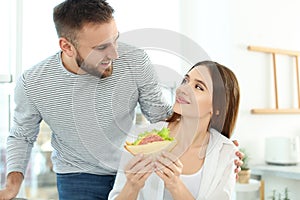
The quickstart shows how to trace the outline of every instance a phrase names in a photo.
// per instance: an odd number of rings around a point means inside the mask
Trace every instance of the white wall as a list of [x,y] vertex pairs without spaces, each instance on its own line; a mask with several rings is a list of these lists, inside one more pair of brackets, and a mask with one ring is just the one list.
[[[22,46],[22,71],[27,69],[50,56],[56,53],[59,49],[58,39],[55,28],[52,16],[53,8],[63,0],[51,0],[46,1],[34,0],[27,0],[22,3],[23,8],[22,25],[22,38],[21,36],[22,43],[21,48]],[[32,7],[34,4],[34,8]]]
[[162,1],[158,0],[147,1],[143,0],[128,0],[124,1],[120,0],[107,0],[114,9],[115,11],[114,16],[117,23],[118,28],[121,33],[132,30],[136,29],[147,28],[160,28],[167,29],[175,31],[179,31],[179,25],[178,21],[180,16],[178,15],[179,9],[179,3],[178,5],[179,0],[166,0]]
[[[299,24],[300,12],[296,9],[300,7],[300,2],[295,0],[277,1],[266,0],[262,1],[257,0],[249,1],[227,0],[197,1],[199,0],[179,1],[170,0],[162,1],[157,0],[151,1],[130,0],[126,1],[114,0],[108,0],[115,9],[115,15],[120,33],[141,28],[163,28],[178,32],[185,35],[197,43],[206,51],[210,58],[228,66],[234,71],[239,80],[241,92],[240,112],[234,135],[243,147],[248,148],[252,156],[251,164],[264,163],[264,138],[271,136],[284,135],[289,136],[300,135],[299,114],[271,115],[255,115],[250,113],[251,108],[263,108],[275,106],[271,57],[265,54],[246,50],[248,45],[262,46],[300,51],[300,28]],[[295,98],[290,97],[296,93],[291,91],[292,85],[292,79],[288,77],[294,73],[291,60],[279,57],[278,62],[279,88],[279,105],[283,107],[297,106]],[[167,58],[155,62],[171,63],[171,59]]]
[[230,17],[229,13],[231,6],[228,0],[222,1],[214,0],[208,1],[204,1],[190,0],[188,1],[180,1],[180,32],[193,40],[199,44],[207,53],[211,59],[217,61],[226,65],[233,65],[232,53],[233,49],[231,48],[232,44],[232,30],[230,24],[232,23]]
[[[255,0],[251,1],[228,0],[231,4],[230,25],[234,35],[231,47],[234,53],[233,59],[241,85],[241,91],[242,93],[240,119],[236,131],[236,136],[242,144],[246,146],[251,152],[253,156],[252,163],[263,163],[263,147],[264,138],[269,136],[284,135],[291,136],[296,135],[300,135],[300,124],[299,126],[300,115],[253,115],[249,113],[250,109],[255,108],[274,107],[274,97],[271,58],[269,55],[245,50],[247,45],[254,45],[294,50],[300,51],[300,29],[299,22],[300,14],[298,9],[300,6],[300,2],[295,0],[277,1],[268,0],[262,1]],[[282,58],[278,64],[280,81],[279,94],[279,105],[285,107],[290,107],[295,106],[295,100],[292,96],[291,87],[292,73],[295,73],[293,64],[289,59]]]

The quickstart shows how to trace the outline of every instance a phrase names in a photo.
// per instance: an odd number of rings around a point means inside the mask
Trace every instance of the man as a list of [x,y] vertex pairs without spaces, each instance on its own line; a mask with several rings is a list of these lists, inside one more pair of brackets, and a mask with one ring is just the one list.
[[135,107],[139,101],[143,113],[151,123],[166,119],[172,112],[171,108],[163,99],[154,70],[145,52],[122,43],[117,43],[119,34],[112,14],[114,10],[103,0],[66,0],[54,8],[53,17],[58,35],[61,51],[36,65],[23,73],[17,83],[15,91],[15,104],[14,123],[7,141],[7,164],[8,172],[6,186],[0,193],[0,199],[10,199],[16,196],[22,183],[33,145],[38,135],[40,122],[44,120],[52,130],[51,142],[54,149],[52,155],[53,169],[57,174],[57,185],[60,200],[69,199],[106,199],[113,185],[121,153],[123,143],[133,123]]
[[39,125],[42,119],[48,124],[52,131],[52,145],[54,149],[52,158],[54,170],[57,174],[57,184],[60,199],[106,199],[113,184],[119,160],[121,146],[133,122],[135,108],[138,101],[144,114],[152,123],[165,119],[171,112],[171,107],[162,100],[162,95],[152,66],[145,52],[121,43],[117,52],[117,41],[119,34],[112,14],[114,10],[103,0],[66,0],[55,8],[53,17],[59,38],[60,52],[48,58],[25,72],[18,81],[15,92],[16,107],[14,117],[14,124],[7,142],[7,156],[8,174],[6,188],[0,195],[3,199],[9,199],[16,196],[20,187],[30,155],[31,149],[39,131]]

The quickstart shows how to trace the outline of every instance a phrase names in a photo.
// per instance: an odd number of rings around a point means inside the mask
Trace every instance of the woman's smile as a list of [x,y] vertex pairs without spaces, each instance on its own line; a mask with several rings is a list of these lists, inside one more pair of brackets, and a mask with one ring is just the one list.
[[190,102],[184,98],[179,96],[179,97],[176,98],[176,102],[180,104],[190,104]]

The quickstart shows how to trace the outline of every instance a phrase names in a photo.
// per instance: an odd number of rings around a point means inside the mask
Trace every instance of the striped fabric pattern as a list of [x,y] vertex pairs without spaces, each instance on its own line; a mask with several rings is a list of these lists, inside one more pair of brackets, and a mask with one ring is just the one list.
[[19,171],[24,174],[30,157],[30,153],[39,131],[39,125],[42,119],[48,124],[52,131],[51,143],[54,149],[52,157],[55,172],[60,173],[82,172],[96,174],[116,174],[125,139],[132,128],[136,105],[139,101],[143,113],[151,123],[163,120],[172,113],[171,106],[167,104],[161,92],[154,69],[145,51],[119,42],[119,58],[113,61],[113,76],[101,79],[88,74],[82,75],[76,75],[66,70],[62,64],[60,52],[46,59],[23,73],[18,82],[15,89],[15,107],[13,127],[7,140],[7,155],[8,173],[12,171]]

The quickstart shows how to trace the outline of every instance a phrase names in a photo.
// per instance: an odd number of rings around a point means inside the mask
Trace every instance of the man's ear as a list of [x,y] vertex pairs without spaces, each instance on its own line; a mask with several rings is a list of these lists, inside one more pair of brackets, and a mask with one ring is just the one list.
[[75,49],[73,45],[65,38],[61,37],[60,39],[59,37],[59,45],[62,51],[67,55],[71,57],[75,55]]

